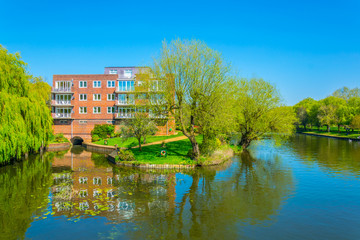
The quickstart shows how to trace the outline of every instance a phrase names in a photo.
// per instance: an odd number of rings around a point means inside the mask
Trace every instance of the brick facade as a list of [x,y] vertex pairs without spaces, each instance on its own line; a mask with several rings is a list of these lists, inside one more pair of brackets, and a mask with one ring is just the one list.
[[[120,95],[125,96],[129,96],[137,88],[135,77],[139,71],[136,67],[122,68],[116,67],[116,74],[112,68],[105,68],[105,73],[109,73],[112,69],[113,74],[98,74],[76,75],[53,75],[52,104],[52,112],[54,119],[53,129],[55,134],[62,133],[69,139],[76,137],[80,137],[86,141],[91,140],[91,132],[96,124],[111,124],[115,125],[115,131],[117,131],[125,119],[129,119],[132,115],[126,115],[127,111],[133,111],[134,107],[127,103],[123,105],[120,101]],[[169,135],[175,133],[175,121],[173,120],[159,122],[157,135]],[[120,85],[125,83],[126,91],[119,91]],[[114,108],[115,113],[108,113],[108,107]],[[100,113],[96,113],[95,107],[100,107]],[[133,88],[129,91],[128,85],[133,83]],[[81,108],[86,108],[86,113],[81,113]],[[108,99],[108,94],[115,96]],[[100,94],[100,96],[94,96],[94,94]],[[86,94],[86,100],[83,98]]]

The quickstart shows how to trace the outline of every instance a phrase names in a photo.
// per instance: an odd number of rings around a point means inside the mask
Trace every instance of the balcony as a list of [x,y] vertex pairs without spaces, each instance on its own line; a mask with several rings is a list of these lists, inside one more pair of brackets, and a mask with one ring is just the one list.
[[52,93],[74,93],[71,88],[72,87],[68,88],[58,88],[52,87]]
[[71,118],[71,113],[52,113],[52,117],[55,119],[71,119],[72,117]]
[[119,106],[124,105],[134,105],[135,103],[135,101],[134,100],[122,101],[119,100],[115,102],[115,105]]
[[134,113],[119,113],[114,116],[118,119],[127,119],[132,118],[134,117]]
[[52,106],[72,106],[74,105],[71,105],[71,101],[67,100],[52,100],[51,103]]

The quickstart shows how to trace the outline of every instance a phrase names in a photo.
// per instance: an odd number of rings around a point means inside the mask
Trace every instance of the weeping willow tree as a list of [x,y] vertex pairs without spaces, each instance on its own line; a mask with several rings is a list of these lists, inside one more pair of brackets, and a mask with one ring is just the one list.
[[20,159],[25,153],[37,151],[43,145],[47,142],[52,131],[52,120],[50,110],[46,103],[49,99],[51,87],[40,78],[35,78],[27,72],[27,64],[22,61],[19,53],[12,54],[0,45],[0,165],[8,164],[13,159]]

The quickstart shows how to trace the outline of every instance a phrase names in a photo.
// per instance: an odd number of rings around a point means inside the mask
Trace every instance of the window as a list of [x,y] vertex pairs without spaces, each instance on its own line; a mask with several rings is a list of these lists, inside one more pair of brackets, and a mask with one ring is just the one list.
[[60,124],[67,124],[67,120],[60,120]]
[[112,114],[115,113],[115,107],[107,107],[107,112],[108,114]]
[[87,197],[88,195],[88,194],[87,190],[80,190],[79,192],[79,196],[82,197]]
[[79,113],[82,114],[87,114],[87,107],[79,107]]
[[101,94],[93,94],[93,100],[96,101],[101,101]]
[[110,101],[114,101],[115,99],[115,94],[107,94],[107,100]]
[[101,108],[99,107],[93,107],[93,113],[96,114],[100,114],[101,112]]
[[79,205],[79,209],[82,211],[87,210],[89,207],[89,205],[87,201],[83,201],[85,202],[80,202]]
[[94,176],[93,181],[94,186],[96,184],[97,185],[101,185],[101,181],[102,183],[101,178],[102,177],[95,177]]
[[114,88],[115,86],[115,81],[107,81],[107,87],[110,88]]
[[87,101],[87,94],[79,94],[79,100],[82,101]]
[[124,77],[127,78],[131,78],[132,76],[132,70],[124,70]]
[[87,81],[79,81],[79,88],[87,88]]
[[93,192],[93,197],[97,197],[101,195],[101,190],[97,189],[94,189]]
[[117,70],[111,69],[110,71],[109,69],[109,74],[117,74]]
[[87,121],[85,120],[81,120],[80,119],[79,124],[87,124]]
[[101,81],[93,81],[93,87],[96,88],[100,88],[101,86]]
[[86,177],[79,177],[79,183],[82,184],[87,184],[88,180],[88,178]]
[[112,179],[113,181],[112,177],[108,177],[107,179],[107,183],[108,185],[112,185]]
[[115,124],[115,121],[109,120],[108,119],[107,124]]
[[134,81],[119,81],[119,91],[134,91]]

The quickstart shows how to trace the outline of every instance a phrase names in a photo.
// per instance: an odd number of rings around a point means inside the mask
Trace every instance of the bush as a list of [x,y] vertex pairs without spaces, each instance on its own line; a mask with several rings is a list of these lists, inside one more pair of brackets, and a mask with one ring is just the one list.
[[93,130],[91,132],[91,136],[96,135],[100,138],[102,139],[107,138],[111,136],[111,134],[114,134],[115,127],[114,125],[106,124],[96,124]]
[[135,161],[135,157],[132,151],[128,150],[121,150],[119,151],[118,152],[118,158],[114,158],[118,161]]
[[59,143],[69,142],[70,141],[66,138],[64,136],[62,133],[58,133],[60,134],[51,135],[49,138],[50,142]]
[[222,144],[220,140],[217,138],[213,138],[209,139],[204,139],[202,143],[200,145],[200,152],[205,155],[210,155],[216,150],[220,148]]
[[95,142],[101,140],[101,139],[98,135],[94,134],[96,135],[92,135],[92,142]]

